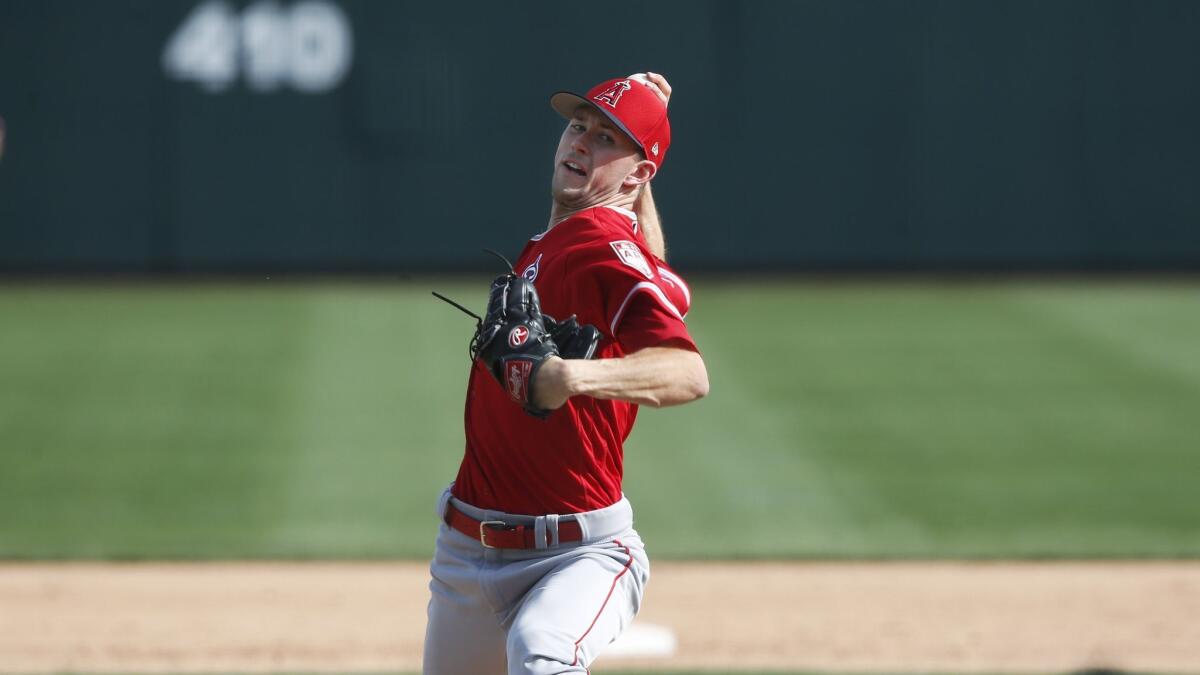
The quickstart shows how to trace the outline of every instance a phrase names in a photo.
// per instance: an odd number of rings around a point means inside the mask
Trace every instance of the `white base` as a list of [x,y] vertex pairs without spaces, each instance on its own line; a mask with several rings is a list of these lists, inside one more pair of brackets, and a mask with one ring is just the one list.
[[605,660],[613,658],[631,658],[668,657],[675,654],[677,647],[677,640],[673,631],[665,626],[635,622],[601,653]]

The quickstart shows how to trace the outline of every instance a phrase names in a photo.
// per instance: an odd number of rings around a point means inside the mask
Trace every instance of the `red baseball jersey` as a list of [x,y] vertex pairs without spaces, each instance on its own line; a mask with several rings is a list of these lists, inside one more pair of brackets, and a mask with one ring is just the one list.
[[[577,395],[544,420],[525,414],[482,364],[475,363],[470,373],[465,410],[466,450],[452,492],[458,498],[481,508],[531,515],[576,513],[606,507],[622,499],[623,445],[635,422],[637,405]],[[580,323],[595,325],[603,335],[594,358],[615,358],[652,346],[670,346],[697,350],[684,322],[690,306],[690,292],[683,279],[650,252],[640,232],[633,211],[611,207],[595,207],[572,216],[531,239],[516,262],[515,271],[535,283],[544,312],[560,320],[575,314]]]

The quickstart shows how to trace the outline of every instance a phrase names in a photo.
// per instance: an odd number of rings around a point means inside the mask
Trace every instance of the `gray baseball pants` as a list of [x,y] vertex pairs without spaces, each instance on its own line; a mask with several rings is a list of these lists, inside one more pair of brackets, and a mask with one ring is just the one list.
[[604,509],[573,515],[529,517],[479,509],[451,497],[448,488],[439,499],[437,511],[441,519],[450,500],[462,512],[479,520],[497,520],[534,527],[540,543],[557,541],[557,523],[564,518],[578,520],[583,534],[583,541],[535,549],[517,550],[491,549],[441,522],[432,565],[423,671],[425,675],[460,675],[469,674],[550,675],[585,672],[603,648],[613,641],[632,621],[640,606],[650,567],[641,539],[632,527],[632,507],[626,498]]

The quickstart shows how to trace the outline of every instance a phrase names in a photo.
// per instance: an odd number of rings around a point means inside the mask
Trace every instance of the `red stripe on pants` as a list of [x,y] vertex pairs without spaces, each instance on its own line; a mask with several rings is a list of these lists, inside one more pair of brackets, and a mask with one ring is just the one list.
[[588,628],[584,633],[574,644],[575,650],[574,655],[574,659],[571,665],[574,666],[578,664],[578,657],[579,645],[587,636],[594,627],[605,608],[619,580],[629,569],[633,561],[629,549],[618,540],[614,540],[614,543],[623,548],[627,556],[628,560],[620,572],[615,576],[603,603],[597,612]]

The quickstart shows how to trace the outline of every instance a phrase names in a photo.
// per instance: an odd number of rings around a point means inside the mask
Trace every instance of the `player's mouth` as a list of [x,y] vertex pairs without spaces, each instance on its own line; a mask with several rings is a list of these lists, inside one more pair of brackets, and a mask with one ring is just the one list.
[[562,161],[562,166],[570,172],[580,176],[585,176],[586,178],[587,173],[585,169],[577,163],[570,160]]

